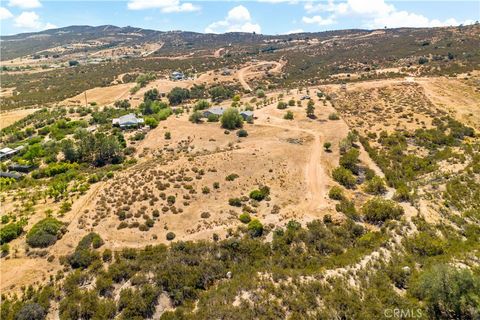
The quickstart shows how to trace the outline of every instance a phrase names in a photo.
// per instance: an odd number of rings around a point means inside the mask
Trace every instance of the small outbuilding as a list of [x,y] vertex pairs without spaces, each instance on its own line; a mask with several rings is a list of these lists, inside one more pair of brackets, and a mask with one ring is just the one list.
[[240,114],[243,118],[245,120],[250,119],[248,118],[253,118],[254,114],[252,111],[241,111]]
[[12,172],[0,172],[0,177],[7,178],[14,178],[12,179],[18,180],[22,178],[23,176],[21,174]]

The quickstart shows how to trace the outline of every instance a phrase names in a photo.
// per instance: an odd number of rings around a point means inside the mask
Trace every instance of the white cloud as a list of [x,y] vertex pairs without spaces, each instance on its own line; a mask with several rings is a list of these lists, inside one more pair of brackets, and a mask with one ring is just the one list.
[[276,4],[274,3],[281,3],[296,4],[300,1],[297,0],[258,0],[258,2],[272,3]]
[[0,20],[2,20],[9,19],[13,17],[13,14],[7,9],[3,7],[0,7]]
[[205,33],[212,33],[235,32],[251,32],[260,33],[261,29],[260,25],[252,22],[251,18],[250,13],[246,7],[240,5],[233,8],[228,12],[227,17],[223,20],[218,21],[211,24],[205,28]]
[[42,6],[39,0],[10,0],[8,5],[12,7],[18,7],[24,9],[28,9],[37,8]]
[[197,11],[201,8],[191,3],[180,3],[180,0],[130,0],[127,5],[128,9],[133,10],[155,9],[156,8],[160,9],[163,13],[182,12],[188,12]]
[[287,34],[303,33],[304,31],[304,30],[300,28],[298,29],[291,30],[285,33],[285,34],[289,35]]
[[331,16],[327,18],[323,18],[319,15],[314,15],[316,16],[308,17],[303,17],[302,20],[304,23],[309,24],[315,24],[319,26],[323,26],[330,25],[336,23],[336,22],[333,17],[334,16]]
[[57,26],[53,24],[49,23],[43,23],[40,19],[39,15],[32,11],[24,11],[18,16],[14,19],[16,27],[33,30],[48,29],[56,28]]
[[[304,5],[306,12],[311,14],[318,13],[327,12],[331,15],[326,20],[317,15],[311,17],[305,17],[302,19],[304,23],[315,23],[319,25],[326,25],[330,22],[334,23],[337,18],[344,17],[358,18],[362,20],[363,27],[373,29],[378,28],[382,28],[386,26],[390,28],[403,27],[434,27],[454,25],[461,23],[452,18],[442,21],[435,19],[430,19],[424,15],[406,11],[397,10],[394,5],[386,3],[385,0],[348,0],[340,3],[330,0],[326,3],[317,3],[309,2]],[[472,23],[472,21],[464,21],[463,24],[467,24]]]

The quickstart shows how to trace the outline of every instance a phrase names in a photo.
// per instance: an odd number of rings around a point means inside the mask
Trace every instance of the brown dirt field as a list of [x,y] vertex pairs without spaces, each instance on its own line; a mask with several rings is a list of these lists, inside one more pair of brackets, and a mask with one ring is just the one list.
[[[133,83],[127,83],[125,84],[119,84],[107,87],[97,87],[86,91],[87,99],[88,103],[95,102],[99,105],[106,105],[111,104],[120,99],[128,99],[130,95],[130,89],[136,85]],[[76,104],[85,105],[85,92],[71,98],[64,100],[61,104]]]
[[9,126],[19,120],[33,113],[40,109],[21,109],[17,110],[14,110],[1,113],[0,114],[0,130],[4,128]]
[[[327,121],[328,116],[334,109],[329,105],[324,106],[317,100],[316,119],[307,119],[304,106],[288,108],[295,114],[295,120],[291,121],[282,119],[286,110],[277,110],[275,102],[254,112],[258,118],[254,124],[244,124],[249,134],[248,138],[238,138],[234,132],[227,135],[218,123],[206,123],[195,125],[188,121],[188,115],[170,118],[148,133],[146,139],[136,145],[139,156],[137,165],[115,175],[114,179],[94,184],[86,194],[75,200],[71,211],[60,219],[68,224],[67,233],[55,244],[48,248],[49,255],[55,255],[55,260],[50,263],[44,258],[27,257],[23,249],[25,236],[12,241],[12,248],[18,248],[17,257],[2,261],[1,277],[9,280],[1,282],[0,289],[5,290],[16,284],[14,290],[35,280],[41,281],[62,268],[58,263],[58,257],[71,253],[81,238],[90,231],[98,232],[106,242],[105,247],[116,249],[127,247],[142,247],[148,244],[167,243],[166,233],[173,230],[177,240],[209,239],[214,232],[225,238],[229,228],[235,229],[240,223],[237,216],[243,211],[228,204],[228,198],[247,196],[250,191],[265,183],[271,188],[271,201],[261,201],[256,207],[249,201],[248,206],[255,211],[252,215],[259,218],[266,226],[282,225],[292,218],[304,222],[319,218],[328,213],[336,217],[334,203],[326,197],[328,190],[334,183],[329,176],[330,170],[338,164],[338,147],[330,153],[323,152],[323,142],[331,140],[333,147],[347,134],[348,128],[343,121]],[[140,211],[151,217],[154,209],[159,209],[160,215],[152,228],[147,231],[131,228],[117,229],[120,221],[116,214],[122,202],[131,200],[133,196],[138,197],[129,206],[129,212],[135,215],[124,221],[144,223]],[[167,204],[161,198],[161,192],[176,196],[175,207],[183,212],[161,211]],[[224,177],[234,172],[240,176],[235,181],[226,181]],[[162,191],[157,187],[170,181],[171,186]],[[164,131],[172,132],[172,140],[165,140]],[[188,192],[184,185],[193,185],[194,193]],[[201,218],[201,212],[210,212],[210,218]],[[211,193],[203,194],[201,189],[207,185]],[[205,171],[202,175],[192,172],[193,168]],[[214,182],[220,182],[219,190],[212,187]],[[38,219],[30,219],[32,224],[43,216],[37,213]],[[19,273],[15,267],[20,264],[22,268]],[[179,175],[188,180],[178,181]]]
[[[442,77],[434,78],[426,78],[416,79],[416,82],[420,84],[424,89],[427,96],[438,108],[450,113],[458,120],[476,128],[476,130],[480,130],[480,76],[476,76],[468,80]],[[475,81],[477,84],[475,88]]]

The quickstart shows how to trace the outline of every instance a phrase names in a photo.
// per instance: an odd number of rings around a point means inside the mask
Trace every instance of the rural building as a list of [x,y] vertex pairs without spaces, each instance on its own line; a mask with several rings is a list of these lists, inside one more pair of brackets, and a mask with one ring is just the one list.
[[16,180],[18,180],[23,177],[21,174],[9,172],[0,172],[0,177],[7,178],[12,178]]
[[144,119],[142,118],[138,118],[135,114],[131,113],[120,117],[112,119],[112,125],[117,126],[118,126],[123,129],[125,128],[129,128],[136,127],[143,125],[144,121]]
[[185,76],[182,72],[177,71],[173,71],[175,72],[172,72],[171,77],[172,80],[182,80],[186,77]]
[[245,120],[246,120],[251,117],[252,119],[254,115],[255,114],[251,111],[241,111],[240,114],[243,118]]
[[213,115],[222,116],[225,111],[225,109],[216,107],[217,108],[211,108],[203,112],[203,116],[206,117],[210,116],[208,115]]
[[226,69],[226,68],[222,70],[221,75],[224,76],[228,76],[232,74],[232,71],[230,69]]
[[31,171],[31,170],[35,169],[35,166],[31,165],[22,165],[17,163],[13,163],[8,166],[8,170],[11,171],[22,172],[26,173]]
[[9,158],[21,151],[23,148],[24,150],[24,146],[19,146],[13,149],[8,147],[7,147],[0,149],[0,160]]

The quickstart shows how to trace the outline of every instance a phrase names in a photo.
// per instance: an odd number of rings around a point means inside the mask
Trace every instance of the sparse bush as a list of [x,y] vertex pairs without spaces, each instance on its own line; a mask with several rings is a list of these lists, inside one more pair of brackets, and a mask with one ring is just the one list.
[[341,200],[344,198],[343,189],[337,186],[334,186],[330,189],[329,194],[329,198],[335,200]]
[[237,136],[240,137],[246,137],[248,136],[248,132],[246,130],[242,129],[241,129],[237,131]]
[[171,240],[175,239],[176,236],[175,233],[171,232],[169,232],[166,234],[166,239],[169,241],[173,241]]
[[335,113],[331,113],[328,117],[329,120],[338,120],[340,119],[338,115]]
[[239,216],[239,220],[243,223],[246,224],[250,222],[251,220],[251,218],[249,214],[247,213],[243,213]]
[[366,184],[365,189],[366,192],[374,195],[378,195],[383,194],[387,191],[384,180],[380,177],[375,175],[372,179],[368,180]]
[[247,226],[250,235],[253,237],[258,237],[262,235],[263,233],[263,226],[261,222],[257,219],[252,219],[248,224],[248,228]]
[[232,206],[241,207],[242,203],[241,204],[241,199],[239,198],[230,198],[228,201],[229,205]]
[[294,119],[294,115],[293,112],[289,111],[287,111],[283,118],[287,120],[292,120]]

